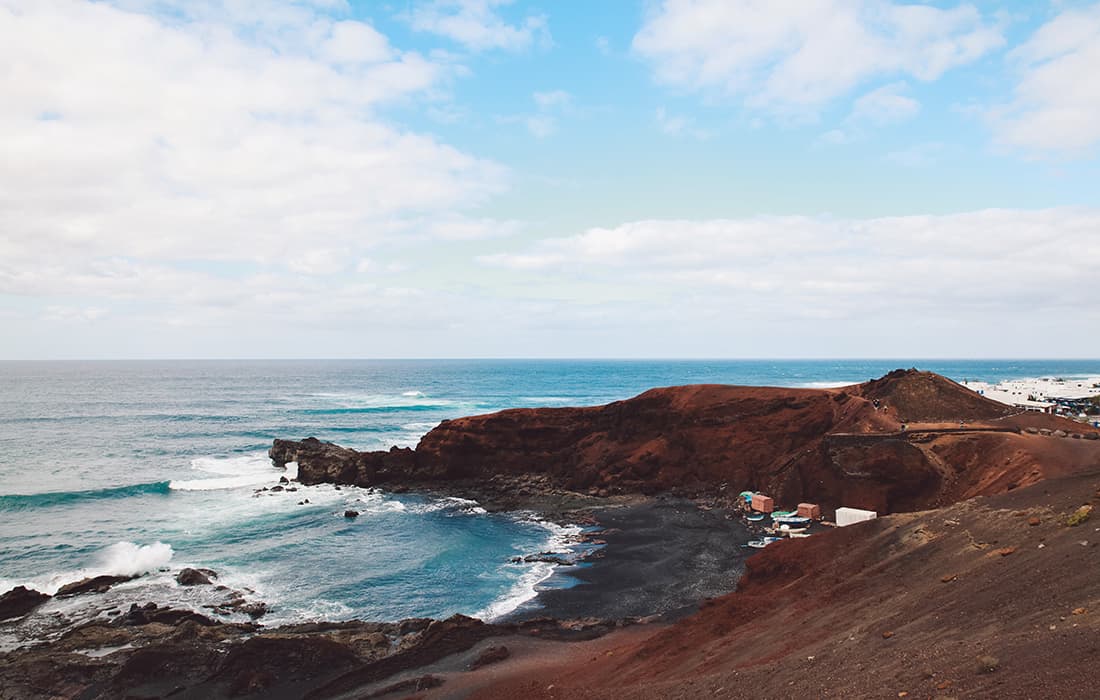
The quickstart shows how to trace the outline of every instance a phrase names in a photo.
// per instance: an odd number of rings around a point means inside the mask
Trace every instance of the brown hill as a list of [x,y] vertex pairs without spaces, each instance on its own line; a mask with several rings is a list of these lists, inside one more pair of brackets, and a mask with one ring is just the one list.
[[[828,390],[700,385],[653,389],[631,399],[597,407],[521,409],[445,421],[422,438],[416,450],[359,453],[316,441],[276,441],[270,453],[276,463],[298,461],[303,483],[330,481],[367,485],[413,485],[470,482],[483,485],[495,476],[516,477],[537,476],[558,487],[590,494],[677,492],[692,496],[729,497],[746,488],[770,493],[784,506],[806,501],[821,503],[827,510],[844,505],[889,512],[917,510],[981,494],[1001,493],[1048,477],[1100,466],[1100,431],[1065,419],[1037,414],[1021,415],[936,374],[900,369],[870,383]],[[1041,429],[1051,435],[1028,434]]]

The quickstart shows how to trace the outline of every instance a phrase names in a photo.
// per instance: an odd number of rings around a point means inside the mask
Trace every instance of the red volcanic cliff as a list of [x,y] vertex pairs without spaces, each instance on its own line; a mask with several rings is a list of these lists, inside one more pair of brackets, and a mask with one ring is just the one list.
[[[864,384],[829,390],[701,385],[653,389],[631,399],[597,407],[518,409],[446,421],[424,436],[415,450],[360,453],[316,441],[276,441],[270,453],[276,463],[299,462],[299,478],[306,483],[333,481],[370,486],[487,479],[496,475],[543,475],[558,487],[589,493],[656,493],[670,490],[690,495],[730,495],[745,489],[766,491],[782,505],[808,500],[833,508],[843,504],[885,512],[915,510],[980,494],[1004,492],[1054,475],[1100,466],[1100,431],[1060,418],[1038,414],[1016,415],[1014,409],[987,399],[941,376],[912,370],[899,370]],[[1027,431],[1066,431],[1064,439]]]

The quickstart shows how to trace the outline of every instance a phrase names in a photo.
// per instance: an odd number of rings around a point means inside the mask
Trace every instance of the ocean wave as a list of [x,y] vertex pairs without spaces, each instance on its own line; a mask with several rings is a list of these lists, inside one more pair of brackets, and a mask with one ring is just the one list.
[[151,494],[167,494],[170,490],[170,481],[158,481],[124,486],[73,491],[50,492],[35,494],[17,494],[0,496],[0,512],[59,506],[71,504],[75,502],[105,499],[112,499]]
[[198,471],[229,476],[236,476],[250,474],[270,473],[276,470],[266,452],[257,452],[233,457],[202,457],[191,460],[191,467]]
[[489,622],[500,618],[514,611],[522,605],[537,596],[539,584],[551,577],[554,573],[555,565],[544,562],[538,562],[531,564],[521,565],[517,564],[509,566],[524,566],[528,567],[513,584],[505,595],[491,603],[483,609],[475,613],[473,617]]
[[124,541],[108,546],[96,555],[96,562],[90,566],[68,571],[51,573],[22,581],[0,580],[0,594],[20,585],[53,595],[64,585],[92,577],[105,575],[118,576],[137,576],[151,572],[168,565],[174,554],[172,547],[165,543],[158,541],[148,545],[139,545],[133,542]]
[[[538,595],[538,587],[555,573],[556,565],[546,562],[509,564],[505,567],[527,567],[506,593],[472,616],[487,621],[492,621],[509,614]],[[539,519],[531,515],[519,515],[520,519],[548,530],[549,536],[541,551],[556,553],[566,553],[574,551],[577,536],[584,530],[578,525],[563,525]]]
[[419,412],[436,411],[446,408],[451,408],[452,404],[442,403],[409,403],[380,406],[339,407],[302,409],[298,412],[307,415],[364,415],[403,412]]
[[[307,395],[304,399],[305,407],[295,408],[295,412],[308,415],[344,415],[441,410],[466,410],[476,408],[476,403],[429,396],[422,391],[408,391],[394,394],[350,393],[319,393]],[[302,398],[297,398],[294,403],[303,404]]]
[[229,457],[202,457],[191,460],[192,469],[203,473],[220,475],[214,478],[190,479],[174,479],[168,483],[169,489],[179,491],[200,491],[232,489],[258,485],[276,480],[282,475],[292,479],[296,474],[275,467],[265,452]]

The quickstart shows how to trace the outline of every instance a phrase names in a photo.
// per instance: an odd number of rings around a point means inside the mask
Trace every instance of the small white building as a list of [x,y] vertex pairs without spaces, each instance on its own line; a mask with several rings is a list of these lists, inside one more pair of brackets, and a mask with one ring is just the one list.
[[836,509],[835,519],[837,526],[846,526],[870,520],[877,518],[877,513],[874,511],[844,507]]

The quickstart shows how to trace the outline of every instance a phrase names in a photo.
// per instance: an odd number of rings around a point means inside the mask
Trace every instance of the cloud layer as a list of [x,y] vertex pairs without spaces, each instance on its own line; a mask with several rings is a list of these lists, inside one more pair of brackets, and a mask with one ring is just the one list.
[[656,78],[662,83],[686,89],[741,96],[751,108],[792,115],[812,113],[834,98],[847,94],[870,79],[908,76],[923,81],[936,80],[947,70],[973,61],[1005,43],[1001,33],[970,4],[947,9],[874,0],[665,0],[653,11],[634,38],[633,49],[652,64]]

